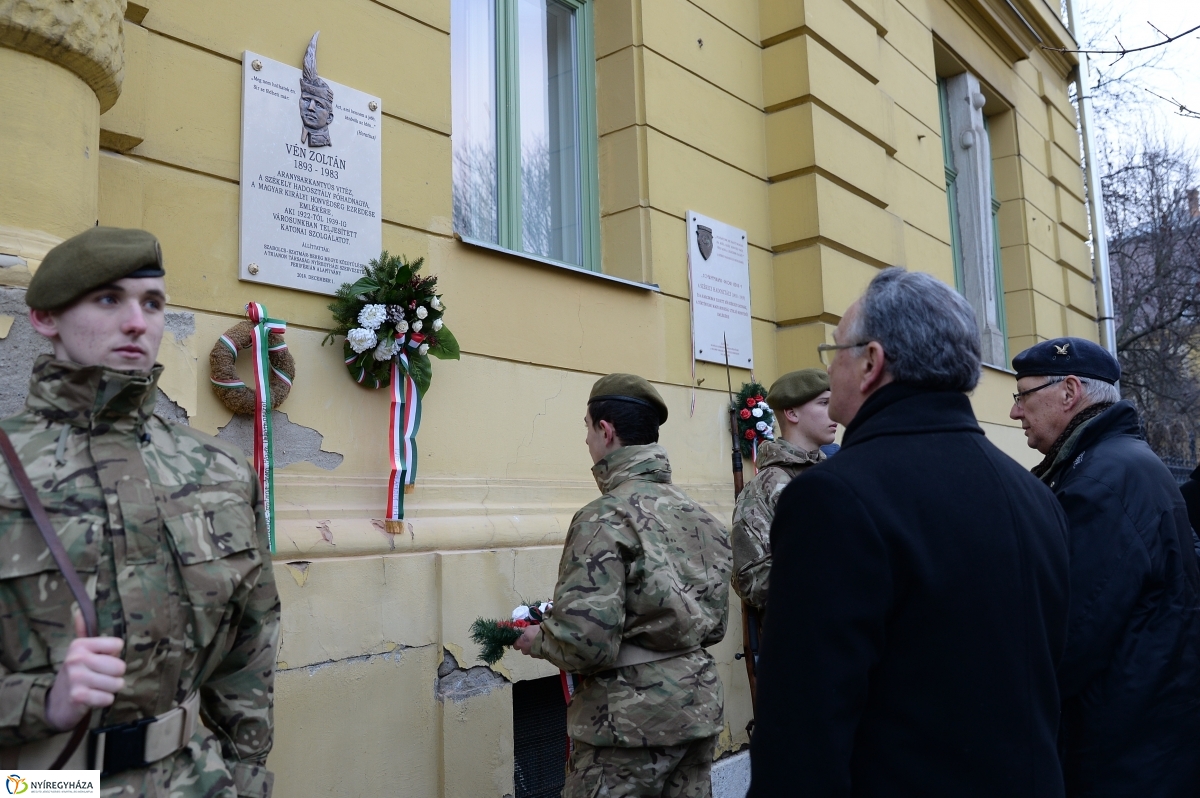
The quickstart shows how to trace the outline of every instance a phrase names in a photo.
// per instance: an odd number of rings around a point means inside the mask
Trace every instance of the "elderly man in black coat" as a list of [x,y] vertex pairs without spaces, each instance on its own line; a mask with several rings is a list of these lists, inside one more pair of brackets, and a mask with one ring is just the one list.
[[1135,407],[1121,399],[1115,385],[1121,376],[1117,360],[1100,346],[1080,338],[1062,338],[1037,344],[1013,359],[1018,381],[1011,417],[1021,420],[1029,445],[1046,456],[1034,471],[1055,493],[1069,520],[1071,605],[1066,649],[1058,670],[1064,709],[1060,742],[1067,796],[1165,798],[1200,796],[1200,574],[1185,503],[1170,472],[1141,438]]
[[929,275],[892,268],[878,273],[862,298],[849,308],[822,356],[832,353],[830,417],[847,425],[839,454],[795,479],[781,496],[770,537],[775,558],[760,669],[757,720],[751,747],[751,798],[794,796],[920,796],[924,798],[1056,798],[1064,794],[1056,743],[1060,707],[1054,668],[1063,650],[1069,604],[1066,522],[1051,492],[985,438],[966,395],[981,378],[980,334],[971,307],[958,293]]

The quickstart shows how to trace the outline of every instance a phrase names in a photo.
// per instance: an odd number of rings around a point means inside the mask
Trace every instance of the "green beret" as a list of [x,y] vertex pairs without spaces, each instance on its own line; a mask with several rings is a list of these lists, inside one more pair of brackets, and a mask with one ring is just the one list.
[[792,372],[779,377],[773,384],[766,398],[767,403],[774,411],[781,411],[803,405],[831,388],[828,374],[824,369],[811,368]]
[[601,378],[594,385],[589,396],[588,403],[603,400],[622,401],[645,406],[656,410],[659,425],[666,422],[668,415],[668,407],[656,389],[644,378],[632,374],[614,373]]
[[93,227],[59,244],[49,251],[34,274],[26,293],[26,303],[31,308],[41,310],[55,310],[65,307],[91,291],[127,277],[164,277],[160,245],[156,238],[144,230],[103,227]]

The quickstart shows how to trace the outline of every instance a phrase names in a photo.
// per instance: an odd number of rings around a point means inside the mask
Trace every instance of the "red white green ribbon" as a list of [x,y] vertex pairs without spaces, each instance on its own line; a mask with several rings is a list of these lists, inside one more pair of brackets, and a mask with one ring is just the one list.
[[271,333],[282,335],[286,332],[286,322],[269,318],[265,306],[251,301],[246,307],[247,316],[255,324],[251,331],[251,348],[254,354],[255,392],[255,415],[254,462],[263,496],[264,510],[271,552],[276,552],[275,518],[273,474],[273,448],[271,415],[272,403],[270,385],[270,376],[273,371],[287,381],[286,376],[271,367],[269,356],[270,351],[286,348],[286,343],[270,347],[269,338]]
[[392,362],[391,373],[391,409],[389,431],[391,446],[391,471],[389,481],[388,520],[401,520],[404,516],[404,490],[406,486],[415,484],[418,457],[416,439],[421,417],[421,400],[416,384],[408,374],[409,364],[408,355],[401,346]]

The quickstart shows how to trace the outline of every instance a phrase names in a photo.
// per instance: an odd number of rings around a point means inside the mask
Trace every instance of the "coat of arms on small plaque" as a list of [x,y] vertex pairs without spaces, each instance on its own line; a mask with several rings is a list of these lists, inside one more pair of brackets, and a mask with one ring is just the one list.
[[697,244],[703,259],[707,261],[711,255],[713,247],[713,232],[709,227],[702,225],[697,225],[696,230]]

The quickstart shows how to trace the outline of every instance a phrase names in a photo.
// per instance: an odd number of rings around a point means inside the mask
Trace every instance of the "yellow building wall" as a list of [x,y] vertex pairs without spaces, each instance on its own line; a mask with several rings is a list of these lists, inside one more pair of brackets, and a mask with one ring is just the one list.
[[[879,268],[898,263],[953,283],[936,84],[948,52],[989,87],[1010,351],[1063,333],[1097,338],[1074,110],[1066,100],[1066,68],[1035,51],[1016,59],[1011,41],[948,0],[594,0],[603,272],[661,286],[654,292],[471,247],[454,239],[451,221],[450,0],[149,1],[125,6],[123,89],[102,115],[98,88],[51,61],[0,47],[0,101],[51,95],[91,113],[48,140],[30,125],[5,134],[40,164],[25,182],[58,181],[58,191],[31,211],[0,199],[0,254],[26,252],[29,267],[0,273],[0,282],[21,285],[51,244],[94,223],[147,228],[162,240],[171,310],[191,320],[163,341],[164,391],[197,428],[216,434],[232,420],[207,384],[208,352],[252,299],[289,324],[287,339],[298,364],[295,387],[282,410],[287,422],[320,435],[320,449],[343,458],[332,470],[306,459],[278,470],[278,579],[283,607],[273,754],[277,795],[501,796],[513,793],[511,681],[554,675],[548,664],[509,653],[477,692],[455,691],[437,674],[450,654],[464,670],[479,664],[466,630],[477,616],[505,616],[517,602],[551,594],[561,544],[573,513],[597,495],[583,438],[584,401],[595,378],[611,371],[636,372],[655,382],[671,409],[662,433],[679,485],[725,520],[732,514],[723,368],[691,362],[684,214],[692,209],[748,231],[756,378],[768,384],[783,371],[817,365],[816,349]],[[319,28],[321,75],[383,99],[383,244],[390,251],[427,259],[427,272],[438,275],[463,359],[436,363],[421,422],[419,486],[406,500],[408,530],[397,536],[383,531],[388,395],[351,384],[337,348],[320,346],[330,320],[325,297],[237,281],[241,59],[244,49],[296,65]],[[740,647],[740,609],[733,595],[727,640],[713,648],[725,686],[727,723],[719,753],[743,747],[751,711]],[[1027,465],[1036,460],[1008,415],[1012,374],[989,368],[973,398],[980,420],[996,444]],[[1046,13],[1034,21],[1049,31],[1057,22]],[[752,375],[734,368],[735,387]]]

